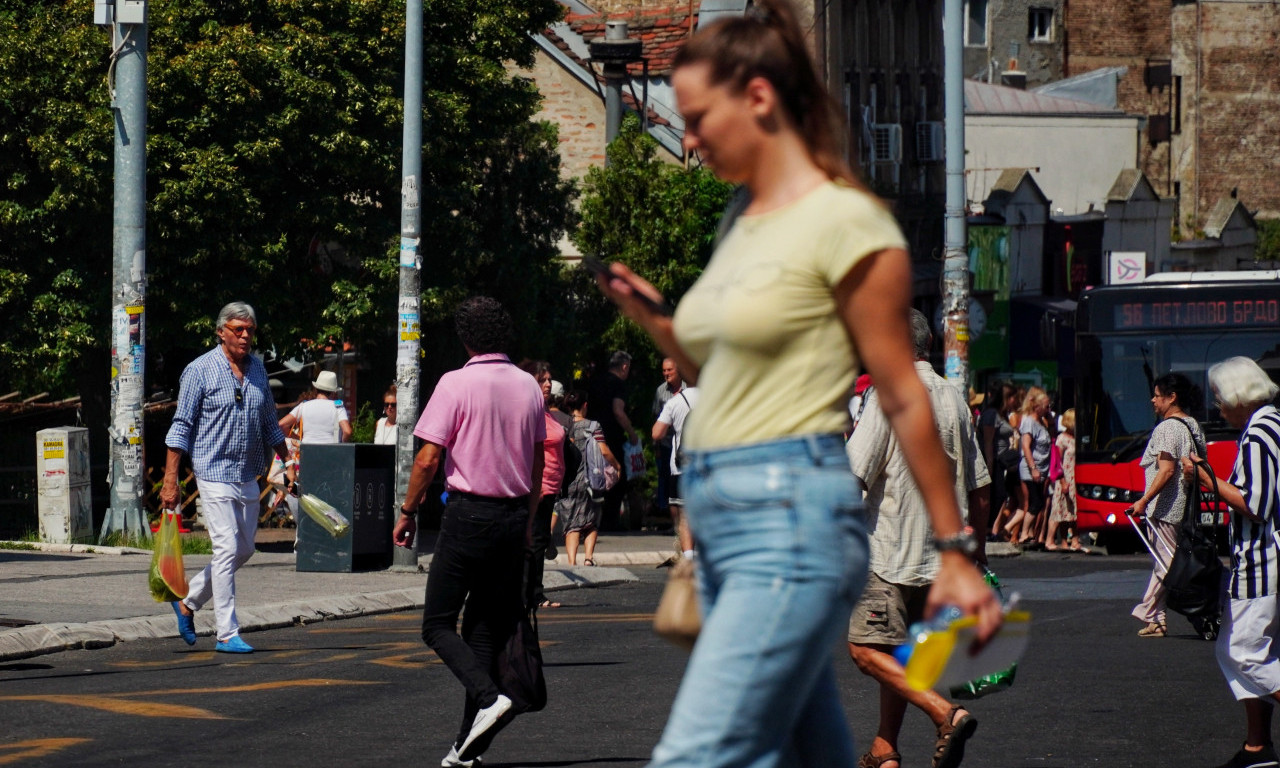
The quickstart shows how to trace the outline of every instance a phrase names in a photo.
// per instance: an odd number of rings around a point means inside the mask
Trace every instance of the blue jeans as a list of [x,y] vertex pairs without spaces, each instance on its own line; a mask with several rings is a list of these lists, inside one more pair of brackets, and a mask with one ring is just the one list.
[[651,768],[733,766],[760,768],[779,766],[852,767],[856,760],[835,679],[834,654],[867,575],[868,545],[861,509],[861,493],[839,435],[815,435],[719,450],[686,453],[680,483],[696,544],[703,626],[662,737],[653,754]]

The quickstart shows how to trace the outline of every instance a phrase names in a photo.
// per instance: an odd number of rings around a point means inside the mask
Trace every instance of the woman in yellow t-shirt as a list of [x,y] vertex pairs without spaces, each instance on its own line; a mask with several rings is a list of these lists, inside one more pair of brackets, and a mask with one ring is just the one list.
[[758,0],[744,17],[719,20],[696,33],[676,56],[671,83],[686,127],[684,143],[722,178],[743,186],[750,199],[672,319],[639,297],[661,300],[655,288],[618,263],[597,278],[603,291],[648,332],[702,395],[684,430],[682,489],[695,538],[704,623],[662,739],[654,752],[652,766],[758,765],[852,766],[856,760],[835,680],[831,648],[841,638],[867,573],[867,542],[861,514],[861,492],[849,467],[841,435],[849,417],[845,405],[862,363],[876,382],[882,407],[896,431],[927,505],[943,565],[930,595],[930,612],[947,603],[979,616],[981,637],[989,637],[1001,623],[999,605],[963,550],[968,545],[926,392],[915,371],[907,324],[912,281],[904,239],[887,209],[859,183],[839,152],[830,102],[807,54],[801,28],[787,0]]

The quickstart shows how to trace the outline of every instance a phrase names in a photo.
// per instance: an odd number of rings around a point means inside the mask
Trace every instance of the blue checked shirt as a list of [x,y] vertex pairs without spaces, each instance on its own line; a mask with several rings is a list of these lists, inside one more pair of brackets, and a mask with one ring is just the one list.
[[[269,455],[275,446],[286,442],[278,423],[276,409],[263,363],[250,355],[243,383],[238,382],[220,345],[190,363],[182,374],[177,408],[165,442],[168,447],[183,451],[191,457],[196,477],[205,481],[227,483],[251,482],[265,471]],[[241,397],[238,403],[236,396],[238,390]]]

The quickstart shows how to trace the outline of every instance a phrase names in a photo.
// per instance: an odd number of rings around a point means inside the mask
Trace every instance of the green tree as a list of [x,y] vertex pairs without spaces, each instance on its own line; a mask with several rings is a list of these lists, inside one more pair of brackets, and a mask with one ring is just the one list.
[[[259,308],[260,346],[291,355],[306,352],[306,341],[344,336],[389,361],[394,354],[402,112],[404,13],[402,0],[151,0],[148,33],[148,360],[151,380],[173,387],[184,363],[212,341],[212,316],[225,300],[245,299]],[[0,0],[0,46],[7,76],[0,85],[0,297],[0,351],[22,364],[7,387],[106,390],[105,344],[111,279],[112,121],[107,90],[109,33],[92,25],[92,0]],[[466,293],[489,292],[510,305],[524,327],[540,327],[546,297],[557,292],[554,243],[572,220],[572,187],[559,179],[554,130],[532,122],[539,98],[531,82],[508,75],[507,64],[532,65],[534,46],[527,33],[551,22],[563,11],[554,0],[426,0],[424,33],[423,261],[424,381],[429,384],[441,321]]]
[[1280,219],[1256,220],[1258,238],[1255,255],[1255,259],[1259,261],[1280,261]]
[[[710,257],[720,216],[733,190],[705,168],[686,169],[658,159],[658,143],[640,129],[638,118],[631,114],[624,121],[617,138],[607,147],[608,167],[592,169],[585,179],[580,210],[581,224],[571,237],[583,253],[623,263],[652,282],[674,306],[701,273]],[[602,360],[611,349],[627,349],[635,358],[638,371],[656,372],[660,367],[660,353],[639,327],[619,314],[602,299],[582,270],[575,270],[573,295],[578,296],[579,312],[585,327],[605,329],[583,347],[590,360]],[[633,412],[647,413],[649,393],[633,386]]]

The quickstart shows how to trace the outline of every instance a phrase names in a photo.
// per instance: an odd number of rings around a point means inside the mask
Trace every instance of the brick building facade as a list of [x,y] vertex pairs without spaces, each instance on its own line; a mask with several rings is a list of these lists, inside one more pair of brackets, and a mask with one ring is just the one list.
[[1177,221],[1186,237],[1202,228],[1212,207],[1235,188],[1239,199],[1263,218],[1280,217],[1280,174],[1275,173],[1280,149],[1280,0],[1249,2],[1229,0],[1072,0],[1065,6],[1066,76],[1073,76],[1111,65],[1129,69],[1119,80],[1117,98],[1122,110],[1147,117],[1140,145],[1139,167],[1161,194],[1177,198]]
[[1008,84],[1031,88],[1064,78],[1064,39],[1063,20],[1064,0],[965,0],[965,25],[964,78],[1001,84],[1003,75],[1011,70],[1020,73],[1020,78]]

